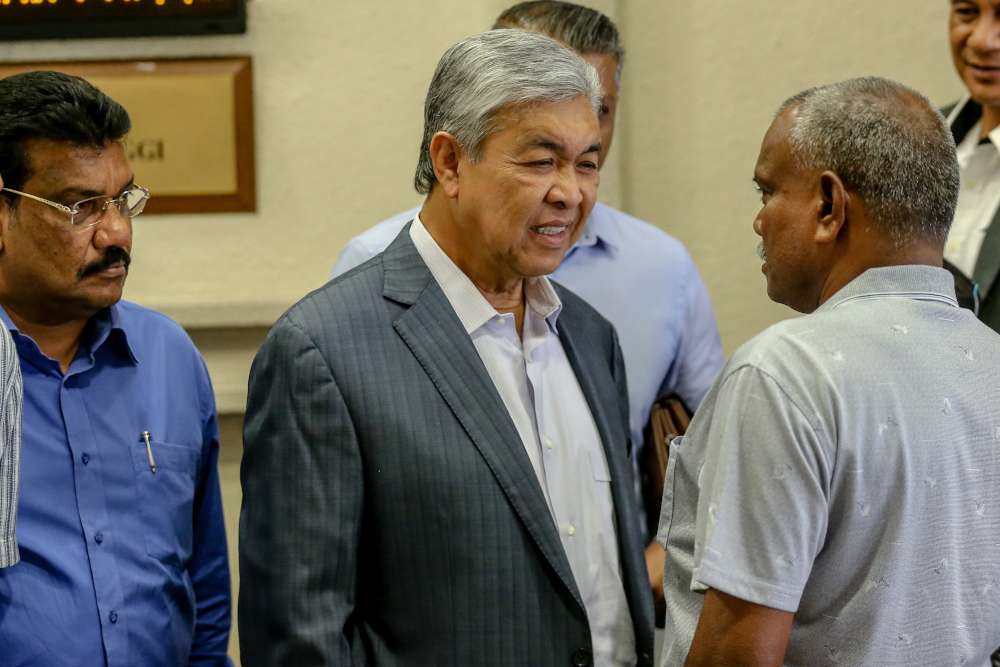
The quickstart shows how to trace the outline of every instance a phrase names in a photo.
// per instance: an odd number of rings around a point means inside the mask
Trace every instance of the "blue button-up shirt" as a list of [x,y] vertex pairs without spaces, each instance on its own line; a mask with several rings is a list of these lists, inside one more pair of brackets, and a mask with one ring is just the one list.
[[[12,333],[20,357],[24,391],[21,484],[17,529],[22,563],[0,571],[0,661],[4,667],[78,665],[138,666],[225,665],[230,623],[230,580],[217,464],[218,436],[213,394],[203,359],[182,329],[163,315],[125,301],[94,316],[67,373],[17,329],[1,307],[0,318]],[[142,433],[150,434],[149,449]]]
[[[576,244],[571,248],[551,277],[583,298],[616,327],[626,367],[632,440],[639,447],[653,401],[664,392],[677,392],[694,408],[700,403],[724,365],[725,360],[708,292],[684,245],[655,226],[597,202]],[[335,277],[382,252],[405,225],[419,213],[419,206],[390,218],[348,242],[337,261],[331,277]],[[636,471],[636,502],[644,516]]]

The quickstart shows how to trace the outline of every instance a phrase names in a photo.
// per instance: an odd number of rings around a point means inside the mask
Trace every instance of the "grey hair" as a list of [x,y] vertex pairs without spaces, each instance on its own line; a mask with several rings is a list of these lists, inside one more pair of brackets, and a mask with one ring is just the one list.
[[955,213],[960,183],[954,140],[946,120],[932,103],[917,91],[888,79],[869,76],[810,89],[791,97],[781,105],[777,114],[794,105],[799,113],[787,139],[798,166],[805,170],[832,170],[858,195],[870,216],[900,247],[918,240],[944,243]]
[[494,122],[498,110],[532,104],[569,100],[582,96],[587,98],[597,117],[603,95],[596,70],[572,50],[543,35],[519,29],[486,32],[463,40],[449,49],[438,63],[425,100],[423,137],[414,182],[417,193],[428,194],[436,181],[430,154],[431,139],[438,132],[451,133],[473,162],[481,159],[484,142],[497,128]]
[[550,0],[534,0],[527,2],[522,2],[507,9],[498,18],[492,29],[513,28],[526,29],[549,36],[567,45],[583,55],[615,55],[617,60],[615,79],[616,85],[620,85],[625,59],[625,53],[617,27],[611,19],[599,11],[573,3]]

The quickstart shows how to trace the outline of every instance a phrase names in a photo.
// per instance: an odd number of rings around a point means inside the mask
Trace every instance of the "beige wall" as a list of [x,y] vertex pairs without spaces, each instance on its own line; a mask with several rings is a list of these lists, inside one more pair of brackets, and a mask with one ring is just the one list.
[[[250,32],[246,36],[0,44],[0,60],[155,57],[244,53],[254,55],[257,115],[259,210],[257,214],[150,216],[135,221],[135,261],[126,297],[165,310],[188,325],[266,324],[286,307],[323,282],[344,242],[373,223],[420,201],[409,185],[420,135],[422,98],[437,58],[453,42],[489,26],[508,0],[329,2],[325,0],[253,0],[250,4]],[[750,227],[757,205],[749,181],[760,140],[775,106],[788,95],[807,86],[870,73],[896,77],[944,104],[958,96],[961,87],[950,66],[945,30],[946,0],[753,1],[605,0],[591,3],[620,22],[628,51],[618,136],[603,178],[602,199],[663,227],[687,244],[711,289],[727,352],[789,312],[767,301],[753,250],[756,243]],[[241,377],[221,380],[221,402],[233,410],[242,402]]]
[[[325,0],[253,0],[250,4],[250,32],[245,36],[0,44],[0,61],[135,58],[251,54],[255,65],[259,210],[257,214],[149,216],[135,220],[134,261],[126,297],[164,310],[186,325],[208,361],[221,411],[234,415],[224,419],[222,475],[231,543],[234,547],[238,504],[239,418],[250,360],[270,324],[283,309],[324,282],[343,243],[375,222],[420,202],[410,186],[420,136],[422,100],[436,60],[452,43],[488,27],[509,0],[366,0],[354,3]],[[687,244],[712,294],[727,354],[768,325],[792,313],[767,301],[751,228],[758,205],[750,180],[759,145],[775,107],[786,97],[806,87],[864,74],[883,74],[913,85],[941,104],[956,99],[962,89],[951,67],[946,38],[947,0],[795,0],[607,0],[589,3],[619,21],[629,50],[617,136],[602,176],[601,199],[666,229]]]
[[752,0],[701,1],[621,0],[617,8],[629,51],[620,124],[622,130],[624,202],[626,210],[667,230],[687,245],[711,292],[727,354],[767,326],[795,313],[768,300],[755,249],[759,240],[750,227],[760,204],[750,181],[760,144],[775,109],[785,98],[803,89],[861,75],[886,75],[921,90],[939,105],[955,101],[963,89],[952,68],[946,30],[949,3],[945,0],[836,0]]

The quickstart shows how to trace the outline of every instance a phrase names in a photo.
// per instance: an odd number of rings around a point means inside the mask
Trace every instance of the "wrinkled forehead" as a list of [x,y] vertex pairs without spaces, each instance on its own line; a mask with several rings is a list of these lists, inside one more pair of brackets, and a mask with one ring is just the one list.
[[65,195],[95,196],[99,194],[113,195],[130,182],[133,176],[123,140],[113,141],[104,146],[92,146],[80,145],[70,142],[36,137],[25,144],[27,161],[29,169],[28,180],[45,189],[51,194],[61,193]]
[[[545,125],[562,128],[578,127],[582,131],[591,124],[594,128],[599,128],[598,117],[598,110],[594,109],[588,97],[581,95],[557,101],[533,100],[499,107],[492,112],[490,122],[494,131],[510,128],[529,129],[536,126]],[[588,121],[593,119],[593,125]]]
[[491,144],[498,150],[515,155],[537,150],[548,151],[561,158],[576,159],[586,154],[600,151],[601,141],[600,126],[596,116],[592,112],[587,98],[581,96],[570,100],[538,104],[529,108],[511,109],[497,119],[503,127],[493,134],[487,142],[487,147]]
[[81,144],[65,140],[36,136],[26,138],[23,145],[29,165],[33,170],[63,166],[70,166],[66,162],[83,164],[87,164],[99,162],[109,157],[109,153],[117,153],[119,149],[124,151],[126,144],[125,138],[109,142],[103,145]]

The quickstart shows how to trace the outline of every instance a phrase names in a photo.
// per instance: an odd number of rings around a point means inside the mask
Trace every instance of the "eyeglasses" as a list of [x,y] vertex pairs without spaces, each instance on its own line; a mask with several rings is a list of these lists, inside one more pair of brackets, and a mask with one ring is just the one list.
[[85,199],[69,206],[50,201],[36,196],[8,188],[2,188],[3,192],[8,192],[40,202],[70,215],[71,224],[78,227],[88,227],[93,226],[101,222],[109,205],[114,204],[122,218],[133,218],[141,213],[150,196],[148,190],[135,185],[133,188],[125,191],[118,197],[113,199],[106,196],[98,196]]

